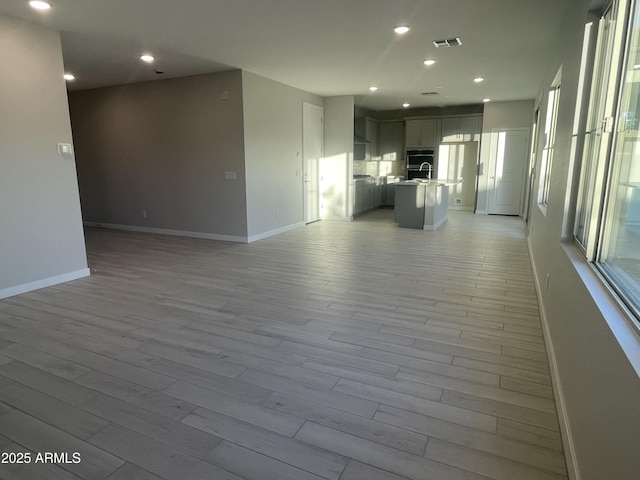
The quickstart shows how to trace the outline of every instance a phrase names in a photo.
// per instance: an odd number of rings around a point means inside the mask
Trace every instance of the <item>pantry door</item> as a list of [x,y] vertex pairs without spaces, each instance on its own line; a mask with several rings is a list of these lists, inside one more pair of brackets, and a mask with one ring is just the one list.
[[529,129],[507,129],[492,132],[491,145],[491,155],[489,168],[488,193],[488,209],[487,213],[505,215],[520,215],[522,205],[525,168],[528,154]]

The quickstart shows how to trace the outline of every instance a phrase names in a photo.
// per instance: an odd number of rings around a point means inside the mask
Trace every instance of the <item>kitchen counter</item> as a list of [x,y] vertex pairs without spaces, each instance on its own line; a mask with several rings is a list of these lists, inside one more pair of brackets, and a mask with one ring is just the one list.
[[395,198],[395,220],[402,228],[420,228],[424,230],[435,230],[448,220],[448,184],[438,181],[410,180],[396,183]]
[[353,174],[353,216],[357,216],[361,214],[376,208],[393,206],[395,198],[394,189],[397,182],[403,179],[403,177],[391,176],[374,176],[362,174]]

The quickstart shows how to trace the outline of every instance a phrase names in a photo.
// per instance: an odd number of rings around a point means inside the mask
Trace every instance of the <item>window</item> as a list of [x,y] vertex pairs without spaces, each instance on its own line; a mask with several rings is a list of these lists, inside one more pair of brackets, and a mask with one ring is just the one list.
[[640,311],[640,134],[638,124],[640,116],[640,10],[636,2],[630,25],[631,29],[623,66],[623,81],[621,85],[613,153],[607,187],[607,200],[605,204],[602,226],[603,232],[601,245],[596,259],[603,272],[612,282],[623,297],[636,311]]
[[548,205],[548,200],[553,159],[556,130],[557,116],[560,92],[560,78],[561,72],[559,71],[548,93],[546,116],[544,130],[545,143],[542,152],[539,193],[538,198],[538,203],[544,206]]
[[[584,141],[575,229],[574,233],[577,243],[588,257],[593,257],[596,240],[599,206],[602,202],[602,189],[597,186],[602,184],[610,140],[611,120],[612,110],[614,106],[613,97],[613,88],[616,82],[610,78],[612,69],[616,21],[618,6],[616,1],[604,14],[598,24],[598,38],[595,54],[588,114],[584,136]],[[588,48],[588,44],[583,47]]]
[[[577,245],[633,313],[640,319],[640,133],[639,129],[640,111],[640,0],[613,1],[599,23],[598,40],[594,61],[592,85],[581,170],[574,236]],[[631,7],[628,23],[623,20],[630,2]]]

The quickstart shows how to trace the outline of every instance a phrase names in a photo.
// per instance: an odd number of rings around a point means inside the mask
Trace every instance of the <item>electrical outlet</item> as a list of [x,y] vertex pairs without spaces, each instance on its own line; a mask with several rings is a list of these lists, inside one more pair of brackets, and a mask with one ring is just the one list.
[[225,180],[236,180],[236,172],[234,171],[225,171]]
[[457,205],[462,205],[462,198],[455,198],[454,200],[454,204]]
[[142,216],[145,220],[147,217],[147,212],[148,211],[144,210],[142,212]]

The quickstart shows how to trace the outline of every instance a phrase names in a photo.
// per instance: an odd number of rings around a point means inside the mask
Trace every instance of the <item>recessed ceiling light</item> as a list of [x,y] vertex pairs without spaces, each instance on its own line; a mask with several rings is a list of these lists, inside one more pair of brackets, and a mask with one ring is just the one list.
[[398,34],[403,34],[407,33],[410,29],[410,27],[405,25],[401,25],[394,28],[394,32]]
[[423,62],[426,66],[430,66],[436,63],[436,61],[432,59],[428,59]]
[[65,73],[63,76],[65,80],[70,81],[76,80],[74,75],[69,73]]
[[407,108],[411,105],[410,104],[406,102],[402,104],[403,108]]
[[369,90],[372,92],[374,92],[378,90],[378,87],[376,86],[373,86],[369,87]]
[[636,64],[633,66],[633,70],[639,70],[640,68],[640,64]]
[[484,78],[482,77],[477,77],[472,80],[476,83],[479,83],[484,81]]
[[152,55],[148,54],[144,54],[140,56],[140,58],[141,60],[147,63],[153,63],[155,59],[154,58]]
[[491,101],[491,99],[489,98],[484,98],[483,101],[485,103],[487,103]]
[[47,2],[43,1],[41,1],[33,0],[29,2],[29,5],[33,8],[39,10],[47,10],[51,8],[51,4]]

